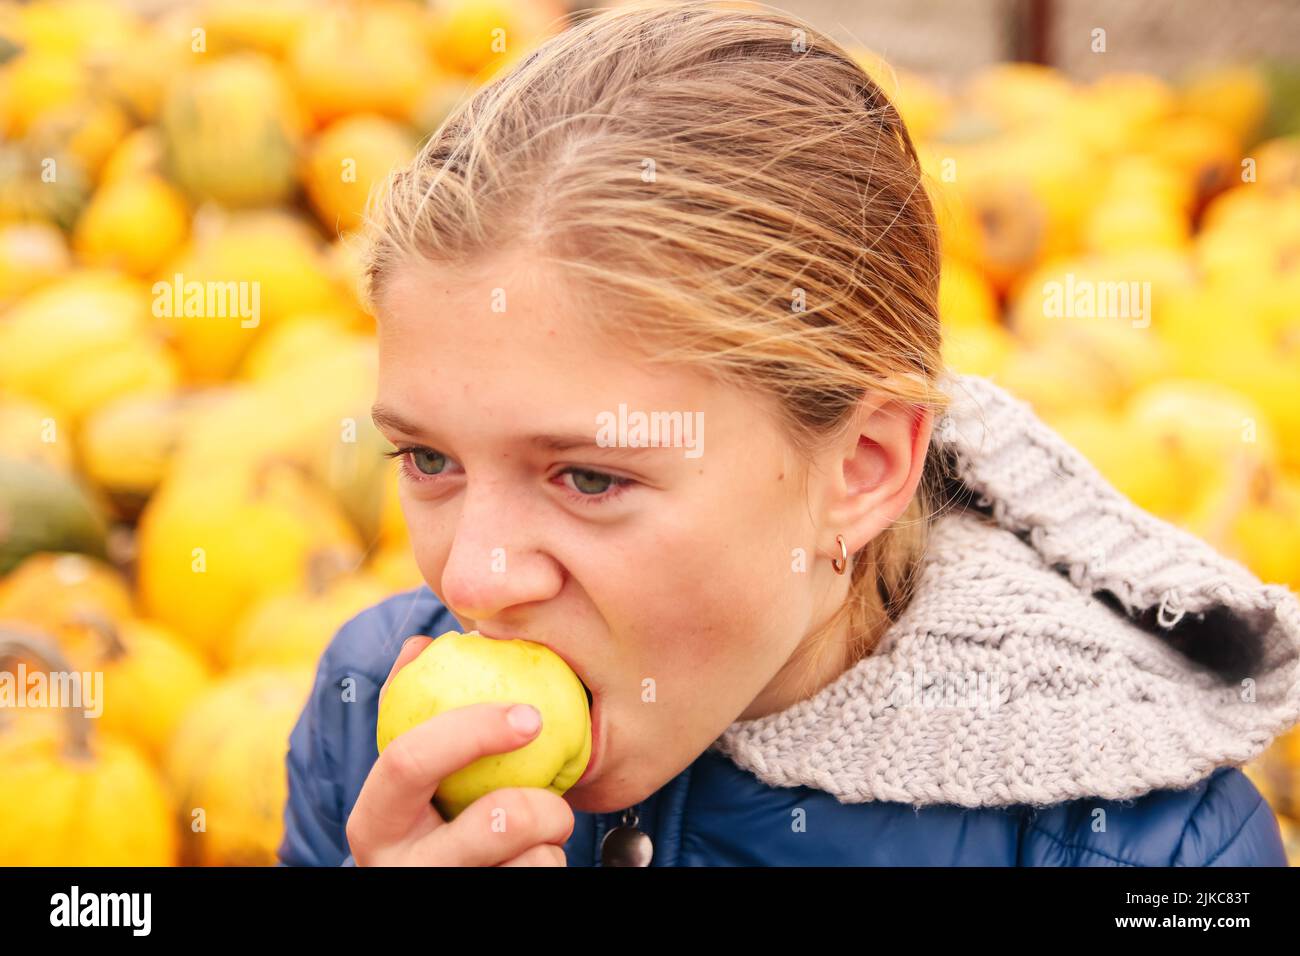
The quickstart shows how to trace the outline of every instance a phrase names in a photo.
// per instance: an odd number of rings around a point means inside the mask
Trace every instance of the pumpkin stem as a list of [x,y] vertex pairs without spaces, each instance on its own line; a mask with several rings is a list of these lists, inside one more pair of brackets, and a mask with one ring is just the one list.
[[125,655],[127,650],[121,638],[120,631],[115,621],[98,609],[81,608],[72,616],[76,623],[90,628],[101,638],[105,646],[104,660],[109,661],[116,661]]
[[[5,664],[10,660],[33,659],[52,673],[68,674],[76,695],[80,700],[81,675],[72,668],[71,664],[56,643],[49,637],[6,626],[0,624],[0,664]],[[65,724],[67,736],[64,742],[64,754],[74,760],[90,761],[93,756],[89,746],[88,718],[75,707],[64,707],[68,714]]]

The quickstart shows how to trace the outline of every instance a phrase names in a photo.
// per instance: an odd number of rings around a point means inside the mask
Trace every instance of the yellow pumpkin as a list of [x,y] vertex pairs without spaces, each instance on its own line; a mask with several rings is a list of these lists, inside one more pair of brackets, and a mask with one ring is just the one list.
[[[1297,384],[1300,380],[1300,322],[1293,330],[1276,333],[1252,334],[1252,330],[1239,328],[1226,335],[1220,330],[1218,348],[1201,356],[1202,377],[1228,387],[1253,402],[1262,415],[1259,429],[1276,432],[1278,451],[1283,462],[1292,470],[1300,470],[1300,402],[1296,402]],[[1244,304],[1248,297],[1244,291],[1237,301]]]
[[122,576],[108,565],[83,555],[43,553],[31,556],[0,582],[0,620],[19,621],[54,636],[77,670],[102,672],[104,684],[104,710],[99,725],[118,736],[130,739],[156,759],[191,700],[210,679],[206,661],[158,624],[133,617],[132,597]]
[[521,59],[558,25],[556,21],[567,12],[554,0],[539,0],[525,4],[512,3],[501,0],[439,0],[433,7],[433,15],[427,26],[430,47],[437,62],[444,69],[484,81]]
[[84,474],[103,490],[121,517],[131,520],[137,516],[166,475],[186,428],[203,409],[219,403],[224,396],[218,391],[196,391],[182,394],[129,396],[105,405],[91,414],[82,425],[77,442],[80,462]]
[[1077,88],[1075,98],[1067,104],[1065,109],[1048,118],[1048,123],[1081,124],[1091,146],[1105,158],[1107,166],[1113,169],[1112,162],[1123,162],[1132,151],[1132,143],[1148,126],[1169,116],[1177,110],[1177,94],[1166,81],[1150,73],[1117,72],[1101,76],[1089,85]]
[[1177,114],[1152,124],[1133,145],[1136,151],[1149,156],[1181,175],[1190,186],[1197,200],[1201,201],[1240,181],[1241,146],[1234,132],[1210,119],[1190,114]]
[[1300,770],[1300,727],[1293,727],[1275,741],[1273,753],[1278,757],[1285,766]]
[[[374,427],[369,414],[378,369],[373,339],[348,334],[319,343],[320,351],[299,357],[254,386],[237,387],[228,400],[197,417],[190,427],[172,468],[176,473],[221,468],[236,460],[250,464],[277,458],[297,462],[331,492],[368,543],[378,534],[382,501],[381,483],[389,470],[382,453],[392,447]],[[332,383],[322,390],[321,383]]]
[[139,15],[127,5],[102,3],[97,0],[43,0],[37,3],[23,4],[21,8],[21,30],[25,46],[35,50],[92,58],[105,52],[126,47],[137,40],[143,28]]
[[8,131],[15,139],[25,134],[40,118],[61,107],[77,103],[86,93],[86,79],[76,58],[65,53],[46,52],[38,50],[28,50],[17,55],[5,65],[5,100]]
[[198,66],[174,80],[162,105],[161,122],[170,176],[197,201],[210,199],[227,206],[244,207],[271,205],[287,200],[294,191],[297,154],[303,123],[289,87],[275,63],[259,53],[240,53]]
[[940,316],[946,327],[990,326],[999,324],[999,306],[995,292],[979,271],[959,259],[948,257],[942,263],[939,297]]
[[178,190],[159,176],[146,175],[121,179],[103,186],[94,195],[78,221],[74,237],[74,248],[82,261],[89,265],[114,267],[144,278],[151,278],[168,257],[174,254],[185,238],[189,227],[189,212],[184,198]]
[[253,49],[278,58],[285,56],[304,26],[320,13],[320,4],[313,0],[276,0],[270,4],[263,0],[202,0],[199,20],[206,26],[209,52],[220,55],[236,50]]
[[42,404],[17,397],[1,397],[0,402],[0,444],[8,457],[17,458],[44,465],[64,473],[71,472],[73,459],[71,442],[64,424],[53,410]]
[[[1101,173],[1091,166],[1089,154],[1067,138],[1043,136],[1029,128],[1010,133],[981,137],[970,143],[934,144],[926,152],[928,169],[938,163],[938,178],[926,183],[933,192],[945,253],[975,264],[998,291],[1014,291],[1017,280],[1030,270],[1078,249],[1080,226],[1100,185]],[[944,182],[946,160],[955,162],[956,179]]]
[[410,116],[431,74],[431,66],[422,44],[422,13],[415,7],[374,0],[364,5],[332,4],[318,10],[295,39],[288,60],[297,93],[319,125],[345,115],[371,111],[399,119]]
[[311,560],[334,551],[344,560],[359,566],[362,550],[357,533],[328,494],[297,465],[271,459],[251,465],[238,463],[211,469],[195,469],[171,475],[158,490],[142,514],[138,530],[139,592],[148,615],[164,622],[217,663],[228,659],[231,630],[248,609],[270,594],[299,589],[307,582]]
[[170,392],[178,379],[175,359],[155,334],[147,289],[140,282],[109,270],[78,270],[27,295],[10,309],[0,327],[0,379],[8,389],[47,404],[75,427],[87,413],[115,398],[134,393]]
[[[178,860],[178,842],[172,806],[164,781],[134,745],[100,729],[93,731],[81,708],[71,706],[59,709],[40,708],[43,717],[57,714],[65,721],[60,729],[51,721],[17,721],[17,726],[0,731],[0,866],[174,866]],[[19,635],[8,634],[1,651],[16,652],[24,661],[36,655],[48,672],[71,672],[71,664],[48,645],[41,647]]]
[[1103,199],[1090,213],[1084,227],[1084,244],[1090,251],[1122,253],[1155,248],[1181,249],[1189,245],[1190,225],[1182,210],[1162,201],[1124,196]]
[[311,587],[305,591],[269,597],[250,610],[236,630],[230,656],[231,669],[248,669],[264,666],[304,666],[314,668],[326,647],[343,624],[363,610],[381,601],[391,593],[386,584],[371,576],[362,574]]
[[998,381],[1013,394],[1029,402],[1039,416],[1049,420],[1060,418],[1082,405],[1102,409],[1113,409],[1123,401],[1122,385],[1096,355],[1079,349],[1060,339],[1048,338],[1042,341],[1028,343],[1016,349],[1002,361]]
[[976,109],[994,117],[1008,126],[1032,123],[1045,120],[1066,107],[1076,94],[1071,81],[1054,67],[1024,62],[998,62],[977,72],[966,85],[965,94]]
[[1300,185],[1300,133],[1293,133],[1288,135],[1267,140],[1253,148],[1251,152],[1257,162],[1259,184],[1277,190]]
[[945,322],[942,337],[942,352],[945,365],[961,372],[986,376],[996,376],[1015,352],[1016,344],[1012,335],[999,325],[962,324],[950,325]]
[[1117,156],[1106,172],[1105,196],[1112,199],[1131,199],[1141,202],[1157,202],[1187,215],[1192,211],[1195,197],[1190,184],[1177,172],[1148,155],[1137,154]]
[[407,128],[394,121],[375,114],[360,114],[340,119],[324,130],[309,148],[304,166],[304,181],[308,196],[323,225],[332,233],[346,232],[359,227],[372,191],[394,168],[404,165],[414,156],[417,143]]
[[1300,867],[1300,824],[1294,818],[1281,814],[1277,817],[1289,867]]
[[1244,65],[1233,65],[1197,70],[1184,84],[1180,94],[1181,108],[1188,114],[1205,118],[1227,129],[1236,140],[1244,145],[1252,142],[1269,113],[1271,96],[1269,81],[1265,73],[1257,67]]
[[164,143],[158,127],[149,126],[136,129],[123,138],[106,160],[100,175],[100,189],[121,180],[161,174],[164,155]]
[[[1207,496],[1224,484],[1276,468],[1277,443],[1264,412],[1245,395],[1216,383],[1193,380],[1171,379],[1148,385],[1135,394],[1126,411],[1126,427],[1142,457],[1134,464],[1161,471],[1168,477],[1150,488],[1150,498],[1135,497],[1136,503],[1160,516],[1176,522],[1191,518]],[[1195,515],[1197,525],[1203,524],[1204,516]]]
[[1293,817],[1300,816],[1300,728],[1294,728],[1277,737],[1273,742],[1254,763],[1251,778],[1274,809],[1281,815]]
[[54,225],[44,222],[13,223],[0,227],[0,310],[17,298],[66,272],[72,262],[63,233]]
[[84,617],[90,616],[111,621],[124,621],[134,614],[132,597],[127,582],[119,572],[106,563],[82,554],[42,552],[29,556],[0,581],[0,618],[26,622],[50,632],[60,639],[79,633],[86,627]]
[[1164,342],[1151,331],[1159,290],[1139,264],[1129,265],[1116,256],[1092,256],[1058,260],[1029,274],[1011,305],[1010,316],[1013,329],[1022,340],[1047,349],[1073,352],[1096,363],[1083,393],[1071,397],[1063,382],[1057,400],[1066,406],[1085,403],[1089,395],[1106,407],[1114,409],[1135,391],[1170,374],[1172,361]]
[[[89,197],[91,186],[86,171],[74,157],[43,155],[32,143],[25,141],[10,143],[0,134],[0,223],[21,222],[45,222],[66,230],[72,227]],[[3,84],[0,84],[0,113],[3,113]]]
[[196,223],[192,240],[160,273],[160,279],[154,286],[156,319],[180,356],[188,381],[201,384],[226,381],[263,332],[289,317],[306,313],[350,313],[355,309],[348,291],[339,283],[323,253],[318,235],[307,222],[276,211],[258,211],[216,216],[207,227]]
[[128,43],[108,51],[104,51],[84,62],[92,88],[109,97],[138,122],[153,122],[157,120],[165,94],[176,77],[193,65],[196,56],[192,49],[194,13],[190,7],[173,7],[151,16],[149,27]]
[[103,711],[99,724],[122,739],[130,739],[155,760],[160,760],[175,730],[193,702],[211,681],[210,669],[202,657],[159,624],[136,618],[117,623],[100,618],[96,627],[65,643],[74,666],[84,670],[97,670],[103,673]]
[[96,180],[109,155],[132,128],[131,119],[125,110],[106,96],[94,94],[72,103],[61,106],[37,118],[28,131],[26,138],[39,155],[74,158],[92,181]]
[[264,382],[272,380],[296,364],[316,359],[341,346],[345,347],[359,340],[350,332],[350,316],[337,313],[321,314],[317,313],[293,317],[271,329],[256,342],[243,359],[238,377],[252,381]]
[[[1282,583],[1300,593],[1300,475],[1261,473],[1254,482],[1248,502],[1235,519],[1228,538],[1229,547],[1258,577],[1267,582]],[[1293,765],[1300,768],[1300,735],[1294,735],[1290,743]]]
[[273,865],[283,832],[283,810],[287,795],[285,763],[289,735],[307,699],[313,674],[310,668],[291,669],[261,669],[230,676],[215,684],[196,702],[172,739],[164,765],[177,807],[182,836],[182,862],[187,865]]

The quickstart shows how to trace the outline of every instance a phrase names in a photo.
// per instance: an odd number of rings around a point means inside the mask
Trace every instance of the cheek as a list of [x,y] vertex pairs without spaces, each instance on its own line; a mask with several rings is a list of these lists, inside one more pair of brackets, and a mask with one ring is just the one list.
[[[776,526],[755,527],[752,521],[737,520],[731,528],[719,527],[715,512],[714,529],[705,535],[690,533],[670,542],[658,535],[655,547],[645,549],[618,597],[605,593],[619,608],[606,604],[603,612],[614,633],[626,636],[624,647],[634,671],[630,684],[638,693],[646,677],[654,680],[658,702],[688,704],[690,716],[707,725],[729,720],[745,708],[784,663],[807,625],[806,576],[791,570],[792,533]],[[686,718],[672,707],[651,718],[680,724]],[[592,595],[598,609],[603,599]]]
[[451,529],[439,510],[419,500],[419,496],[411,487],[411,480],[402,475],[400,481],[398,498],[410,541],[410,545],[417,565],[425,581],[436,588],[451,545]]
[[779,668],[799,634],[796,606],[784,589],[789,585],[770,576],[760,577],[752,566],[744,562],[728,567],[725,553],[718,554],[695,574],[682,576],[674,599],[661,602],[650,618],[658,625],[652,642],[656,660],[673,671],[675,678],[691,683],[690,697],[697,700],[717,695],[720,701],[730,699],[732,694],[756,694],[765,680]]

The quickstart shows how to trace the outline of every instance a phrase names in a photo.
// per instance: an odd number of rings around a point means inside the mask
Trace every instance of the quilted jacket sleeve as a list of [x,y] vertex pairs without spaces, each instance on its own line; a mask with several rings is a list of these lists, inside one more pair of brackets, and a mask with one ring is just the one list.
[[1033,814],[1026,821],[1018,850],[1018,866],[1123,866],[1146,867],[1193,866],[1287,866],[1279,825],[1271,810],[1249,778],[1236,766],[1222,766],[1191,788],[1153,792],[1135,800],[1117,801],[1085,799],[1061,804]]
[[363,611],[342,626],[321,657],[312,692],[290,736],[286,766],[288,794],[283,816],[284,832],[277,856],[282,865],[355,866],[346,837],[346,822],[377,756],[376,725],[379,691],[405,638],[413,634],[426,634],[436,627],[446,625],[450,617],[428,588],[418,588],[392,596]]
[[1267,802],[1244,773],[1234,768],[1216,774],[1186,821],[1173,865],[1200,866],[1288,866],[1278,822]]
[[288,794],[284,814],[284,833],[278,856],[282,865],[329,866],[348,865],[351,860],[344,829],[346,821],[341,817],[338,790],[326,772],[326,760],[322,748],[322,728],[328,709],[326,694],[339,694],[328,682],[326,663],[322,662],[310,697],[291,734],[287,759]]

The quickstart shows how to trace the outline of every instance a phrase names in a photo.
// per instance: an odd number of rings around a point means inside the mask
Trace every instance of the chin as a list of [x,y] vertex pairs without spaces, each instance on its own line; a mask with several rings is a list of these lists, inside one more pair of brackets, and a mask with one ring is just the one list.
[[616,785],[611,787],[605,780],[598,778],[572,787],[564,794],[564,798],[575,811],[594,814],[620,811],[637,803],[645,798],[645,794],[638,795]]

